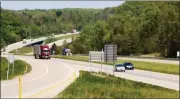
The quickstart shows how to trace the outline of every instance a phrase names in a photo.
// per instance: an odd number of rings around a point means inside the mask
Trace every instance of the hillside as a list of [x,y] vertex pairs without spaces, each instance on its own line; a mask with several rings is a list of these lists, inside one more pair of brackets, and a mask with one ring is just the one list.
[[102,50],[104,44],[109,44],[114,43],[118,45],[118,54],[123,55],[135,55],[139,54],[160,53],[164,57],[176,57],[176,51],[180,49],[179,44],[180,36],[179,27],[180,29],[179,20],[179,10],[180,2],[132,2],[128,1],[117,7],[108,8],[102,9],[84,9],[76,8],[56,9],[42,10],[44,9],[28,10],[26,9],[17,11],[1,9],[2,27],[1,38],[1,42],[3,45],[7,45],[11,43],[19,41],[25,38],[44,36],[52,35],[52,33],[57,34],[69,32],[75,27],[78,31],[81,31],[80,36],[76,41],[69,46],[73,51],[73,53],[88,53],[89,50]]

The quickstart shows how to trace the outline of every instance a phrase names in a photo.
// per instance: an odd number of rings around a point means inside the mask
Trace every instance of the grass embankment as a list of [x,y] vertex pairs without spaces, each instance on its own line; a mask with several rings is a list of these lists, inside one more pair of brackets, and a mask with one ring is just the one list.
[[147,56],[152,57],[160,57],[161,56],[160,53],[152,53],[148,54],[144,54],[139,56],[146,56],[149,57]]
[[179,92],[177,91],[161,87],[134,81],[128,80],[121,78],[115,77],[111,75],[107,75],[103,74],[105,76],[101,77],[102,76],[96,76],[101,74],[99,73],[92,73],[90,76],[89,72],[81,71],[80,74],[81,76],[74,82],[69,86],[62,92],[55,97],[58,98],[128,98],[126,99],[133,98],[168,98],[166,99],[174,98],[178,98],[179,96]]
[[[17,76],[25,74],[26,67],[27,65],[27,72],[30,72],[32,68],[31,67],[29,64],[23,61],[19,60],[15,60],[14,67],[14,74],[13,71],[13,65],[11,64],[9,68],[9,79],[11,79]],[[8,66],[7,59],[5,58],[1,58],[1,62],[2,60],[1,65],[1,72],[0,70],[1,74],[1,80],[6,80],[7,78],[7,74]]]
[[[157,72],[170,74],[174,74],[179,75],[179,67],[177,65],[171,64],[156,63],[150,62],[142,62],[138,61],[122,60],[117,60],[117,63],[130,62],[134,64],[136,70],[137,69],[152,71]],[[55,58],[67,59],[81,61],[88,62],[89,60],[88,56],[63,56],[60,55],[56,56],[51,56]],[[108,63],[109,65],[113,65],[113,63]],[[98,63],[97,61],[96,63]],[[104,62],[103,64],[105,64]]]
[[11,51],[10,53],[16,53],[14,54],[18,53],[17,54],[29,53],[33,51],[33,47],[24,47],[17,49],[17,53],[16,50]]

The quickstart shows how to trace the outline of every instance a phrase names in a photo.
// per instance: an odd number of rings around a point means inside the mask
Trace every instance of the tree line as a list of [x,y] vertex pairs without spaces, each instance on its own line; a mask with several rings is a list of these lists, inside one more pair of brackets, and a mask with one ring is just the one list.
[[32,38],[42,36],[48,36],[52,34],[59,34],[64,33],[71,32],[71,30],[75,28],[76,29],[79,31],[87,24],[95,23],[98,19],[99,21],[99,16],[101,16],[101,13],[102,9],[78,9],[80,8],[74,9],[70,8],[60,9],[55,9],[45,10],[41,9],[29,10],[28,9],[15,11],[13,10],[9,10],[1,8],[1,28],[2,26],[1,35],[1,43],[4,43],[2,44],[7,45],[21,40],[24,39],[32,37]]
[[103,9],[83,9],[77,8],[55,9],[45,10],[41,9],[31,10],[21,10],[15,11],[1,8],[1,38],[1,44],[6,45],[19,41],[26,38],[51,35],[52,33],[57,34],[69,32],[74,28],[80,31],[80,35],[73,43],[68,46],[75,53],[87,53],[91,50],[102,50],[105,44],[118,44],[118,54],[123,55],[131,55],[152,53],[156,52],[161,53],[162,56],[172,57],[176,57],[176,51],[179,50],[180,42],[180,31],[179,33],[180,25],[180,20],[179,16],[180,2],[176,1],[170,2],[171,1],[163,2],[165,1],[153,2],[147,2],[143,1],[139,2],[131,1],[127,1],[121,5],[114,7],[110,7]]
[[118,54],[121,55],[135,55],[140,54],[157,53],[161,53],[161,56],[166,57],[176,57],[176,53],[180,48],[180,31],[179,33],[180,27],[180,2],[125,2],[123,5],[116,7],[113,8],[113,14],[109,16],[106,20],[100,20],[93,24],[89,24],[85,26],[80,34],[80,36],[76,41],[72,43],[71,48],[74,49],[74,53],[88,53],[88,51],[93,50],[97,50],[101,51],[103,48],[105,44],[117,44],[118,46]]

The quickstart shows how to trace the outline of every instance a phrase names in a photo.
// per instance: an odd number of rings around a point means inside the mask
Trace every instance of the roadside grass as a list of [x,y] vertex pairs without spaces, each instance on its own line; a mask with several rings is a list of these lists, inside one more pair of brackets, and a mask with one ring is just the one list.
[[32,52],[33,47],[24,47],[17,49],[18,52],[15,51],[17,50],[14,50],[9,53],[12,53],[18,54],[23,53],[28,53]]
[[[148,62],[133,61],[127,60],[117,60],[117,63],[130,62],[134,64],[135,69],[145,70],[150,71],[163,73],[172,74],[179,75],[179,66],[172,64],[168,64]],[[88,56],[67,56],[58,55],[54,56],[51,56],[55,58],[66,59],[81,61],[88,62],[89,60]],[[113,63],[106,63],[109,65],[113,65]],[[96,63],[101,63],[99,62],[93,62]],[[104,61],[103,64],[106,64]]]
[[140,99],[149,98],[168,98],[166,99],[174,98],[178,98],[179,96],[179,91],[177,91],[161,87],[153,85],[147,84],[141,82],[137,82],[121,78],[112,76],[113,75],[107,75],[103,74],[103,77],[96,75],[100,75],[100,73],[91,73],[83,71],[80,71],[80,77],[77,78],[75,82],[74,82],[64,90],[55,97],[56,98],[128,98],[126,99],[133,98],[142,98]]
[[[9,75],[8,79],[11,79],[17,76],[19,76],[25,74],[26,67],[27,65],[27,72],[30,72],[32,70],[31,66],[27,63],[23,61],[19,60],[15,60],[14,65],[14,74],[13,71],[13,67],[12,63],[9,67]],[[1,80],[7,80],[7,74],[8,66],[7,59],[2,57],[1,60],[1,71],[0,69],[1,75]]]

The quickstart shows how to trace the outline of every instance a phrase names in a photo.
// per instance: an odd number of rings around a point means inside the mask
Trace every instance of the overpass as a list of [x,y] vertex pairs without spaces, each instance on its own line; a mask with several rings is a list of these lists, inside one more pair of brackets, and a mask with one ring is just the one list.
[[[6,47],[5,46],[6,52],[7,53],[16,49],[17,49],[27,46],[36,44],[40,44],[44,42],[44,40],[45,40],[49,37],[40,37],[42,38],[32,39],[33,40],[29,39],[25,41],[27,42],[24,44],[23,45],[23,41],[17,42],[10,45]],[[54,38],[64,36],[78,34],[80,33],[78,32],[74,33],[69,33],[56,35],[52,38]]]

